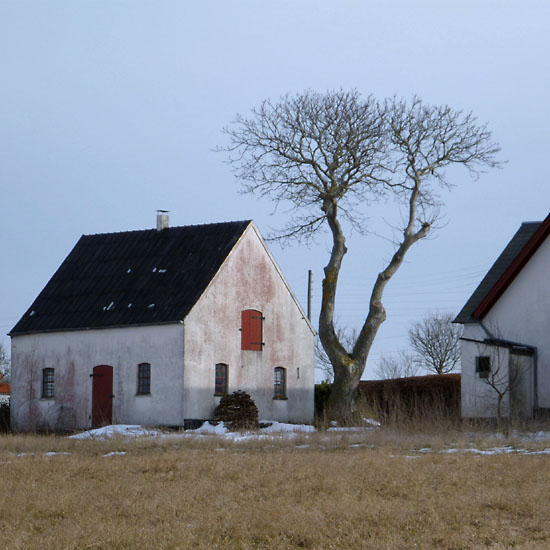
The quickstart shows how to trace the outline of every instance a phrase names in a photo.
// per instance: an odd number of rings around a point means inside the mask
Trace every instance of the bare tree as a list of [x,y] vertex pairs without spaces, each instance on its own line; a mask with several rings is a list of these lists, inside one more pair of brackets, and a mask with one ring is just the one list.
[[403,378],[417,376],[420,372],[420,366],[416,358],[411,354],[401,349],[398,353],[397,357],[388,355],[382,356],[375,370],[376,375],[381,379]]
[[10,360],[2,342],[0,342],[0,378],[7,380],[9,380],[10,374]]
[[453,324],[453,314],[434,314],[418,322],[414,323],[408,334],[411,347],[418,355],[423,368],[437,374],[446,374],[456,369],[460,359],[460,338],[462,334],[462,329],[460,325]]
[[[334,370],[334,377],[329,406],[336,413],[350,411],[375,337],[386,316],[382,298],[385,287],[401,265],[410,247],[428,235],[436,220],[440,204],[432,186],[450,186],[444,176],[446,167],[457,164],[465,167],[475,176],[480,168],[496,166],[495,156],[500,147],[491,141],[491,133],[471,115],[443,106],[426,105],[416,96],[409,102],[395,98],[380,102],[369,96],[363,100],[358,91],[340,91],[323,93],[308,92],[286,97],[275,103],[267,100],[248,117],[238,116],[225,131],[231,141],[226,148],[237,178],[242,181],[244,191],[271,199],[275,204],[290,203],[289,222],[278,234],[279,238],[311,239],[319,229],[329,227],[332,238],[330,257],[324,271],[319,337]],[[394,195],[402,206],[403,226],[392,257],[375,280],[364,322],[352,347],[348,349],[337,335],[334,322],[336,292],[343,259],[347,251],[345,227],[348,223],[360,232],[365,230],[365,209],[375,200],[389,194]]]

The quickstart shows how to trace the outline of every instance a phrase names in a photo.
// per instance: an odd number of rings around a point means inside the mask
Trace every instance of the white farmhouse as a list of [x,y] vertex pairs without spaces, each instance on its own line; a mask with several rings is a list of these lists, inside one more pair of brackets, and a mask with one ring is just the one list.
[[221,396],[239,389],[249,393],[259,408],[260,418],[294,422],[312,422],[314,413],[314,331],[253,222],[245,221],[169,228],[167,215],[161,211],[157,219],[157,229],[83,236],[9,335],[12,339],[12,373],[11,419],[13,430],[59,430],[89,428],[112,423],[191,427],[211,418]]
[[550,215],[544,221],[523,223],[454,321],[464,325],[461,361],[462,376],[461,380],[462,412],[464,417],[488,418],[497,416],[500,400],[501,416],[506,417],[530,417],[539,412],[550,411],[550,238]]

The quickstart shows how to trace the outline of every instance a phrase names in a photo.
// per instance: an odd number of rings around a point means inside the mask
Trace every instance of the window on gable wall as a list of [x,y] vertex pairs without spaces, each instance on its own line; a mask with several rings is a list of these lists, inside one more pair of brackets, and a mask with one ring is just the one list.
[[274,370],[274,399],[287,399],[286,390],[286,369],[282,367],[276,367]]
[[260,311],[249,309],[251,310],[243,310],[241,316],[241,349],[243,350],[262,351],[264,343],[263,342],[263,320],[265,319]]
[[42,372],[42,398],[54,398],[55,393],[55,389],[54,368],[45,368]]
[[151,393],[151,365],[148,363],[142,363],[138,365],[137,395],[147,395]]
[[228,365],[223,363],[218,363],[215,367],[215,395],[226,395],[228,391]]
[[484,379],[488,379],[491,369],[491,364],[489,356],[477,356],[476,359],[476,372],[479,376],[479,378]]

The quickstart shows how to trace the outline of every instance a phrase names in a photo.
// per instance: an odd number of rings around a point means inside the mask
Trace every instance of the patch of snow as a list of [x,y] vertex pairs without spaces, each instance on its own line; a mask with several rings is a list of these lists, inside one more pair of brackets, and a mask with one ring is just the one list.
[[285,423],[274,421],[263,420],[259,423],[270,423],[270,425],[260,430],[261,433],[311,433],[316,431],[315,427],[311,425],[301,424],[293,424]]
[[146,429],[138,425],[110,425],[76,434],[68,437],[72,439],[98,439],[102,440],[117,436],[132,437],[155,436],[159,435],[160,431],[154,430]]
[[199,428],[192,430],[186,430],[184,434],[202,434],[225,435],[229,430],[225,427],[223,422],[221,422],[216,425],[211,424],[210,422],[206,421]]
[[376,427],[381,427],[381,423],[378,421],[374,419],[363,417],[363,421],[368,425]]
[[114,451],[103,455],[103,457],[120,456],[126,455],[126,452],[124,451]]
[[303,449],[308,448],[311,446],[308,444],[303,444],[305,445],[299,445],[295,447],[298,449]]
[[34,456],[35,456],[35,453],[31,452],[29,453],[25,452],[21,452],[16,455],[16,457]]

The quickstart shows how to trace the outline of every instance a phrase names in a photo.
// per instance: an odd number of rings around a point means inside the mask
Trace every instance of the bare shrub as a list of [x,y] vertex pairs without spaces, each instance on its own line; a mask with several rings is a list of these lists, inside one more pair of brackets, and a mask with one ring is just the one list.
[[460,375],[431,375],[429,376],[361,382],[360,386],[366,405],[385,426],[410,430],[437,430],[450,426],[457,427],[461,424],[460,403]]

